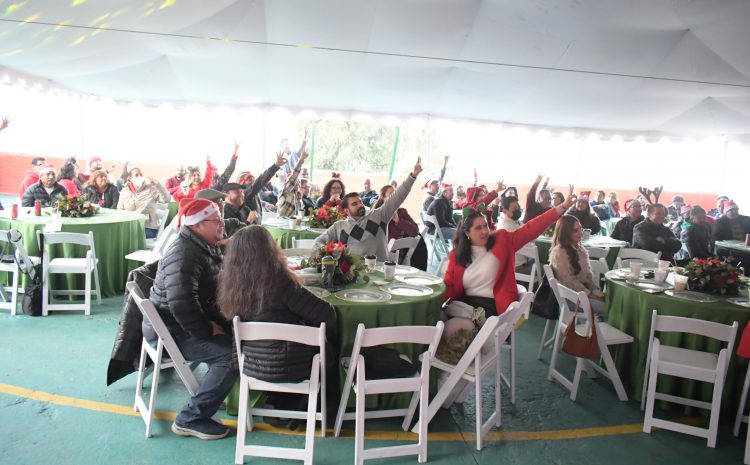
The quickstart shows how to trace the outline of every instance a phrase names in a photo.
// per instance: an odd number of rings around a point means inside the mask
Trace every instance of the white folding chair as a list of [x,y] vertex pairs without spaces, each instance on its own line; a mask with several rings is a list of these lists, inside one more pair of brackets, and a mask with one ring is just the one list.
[[531,268],[528,273],[521,273],[517,271],[515,273],[515,280],[518,282],[526,283],[526,290],[533,293],[537,282],[537,263],[533,262]]
[[157,236],[153,238],[146,239],[146,247],[150,249],[154,249],[156,244],[159,240],[159,236],[163,234],[165,230],[166,222],[169,212],[167,204],[161,203],[156,203],[155,206],[156,215],[158,222]]
[[589,262],[593,277],[594,282],[601,287],[602,285],[602,280],[605,274],[610,271],[606,261],[603,257],[598,259],[590,259]]
[[519,296],[518,307],[519,317],[514,319],[513,327],[507,337],[501,340],[501,356],[503,351],[508,352],[510,369],[507,377],[501,372],[501,381],[508,387],[511,397],[511,404],[515,404],[516,396],[516,363],[515,358],[516,350],[515,331],[525,320],[529,318],[534,296],[533,292],[520,292],[519,288]]
[[177,223],[174,219],[164,230],[161,234],[158,235],[152,249],[145,249],[132,252],[125,256],[125,259],[135,261],[148,263],[160,260],[168,248],[179,235],[179,231],[176,225]]
[[[321,422],[321,435],[325,436],[326,426],[325,322],[319,328],[300,325],[258,322],[241,322],[237,315],[233,321],[236,348],[240,369],[240,394],[235,461],[237,465],[243,464],[245,456],[301,460],[307,465],[313,465],[313,450],[316,420]],[[244,341],[271,340],[286,341],[318,347],[320,352],[313,357],[309,379],[296,383],[280,383],[264,381],[244,374],[242,368],[245,362],[242,347]],[[306,419],[305,449],[254,445],[246,444],[246,432],[253,430],[253,415],[285,418]],[[308,396],[308,412],[267,408],[254,408],[249,405],[249,390],[279,392],[304,395]],[[317,412],[317,401],[319,392],[321,399],[321,411]]]
[[[653,310],[649,344],[643,390],[641,407],[645,412],[643,432],[650,433],[653,426],[707,439],[707,446],[711,448],[715,447],[723,389],[727,370],[734,346],[738,325],[736,320],[732,325],[728,325],[692,318],[658,315],[657,310]],[[674,403],[710,410],[709,428],[705,429],[654,417],[655,400],[663,400]],[[695,380],[714,385],[712,401],[708,402],[657,392],[658,376],[660,374]],[[714,353],[663,345],[655,332],[673,332],[698,335],[726,343],[726,347],[720,350],[718,355]]]
[[618,256],[616,260],[616,268],[629,268],[631,260],[641,262],[644,268],[656,268],[661,257],[661,252],[656,253],[642,249],[630,248],[620,248]]
[[586,320],[576,325],[575,330],[579,335],[590,336],[594,319],[589,299],[584,291],[576,292],[560,284],[554,277],[550,282],[550,287],[557,287],[561,302],[561,307],[548,375],[548,380],[556,380],[570,391],[570,399],[575,402],[582,372],[593,373],[593,369],[611,380],[620,401],[628,401],[627,395],[609,351],[609,346],[634,342],[633,337],[613,327],[607,323],[599,322],[593,326],[596,330],[597,341],[604,367],[590,359],[576,357],[576,368],[572,382],[556,369],[556,364],[566,329],[572,322],[574,311],[570,311],[569,303],[580,302],[580,312]]
[[449,262],[449,258],[447,256],[442,258],[436,270],[436,276],[441,277],[441,278],[445,276]]
[[[533,296],[528,293],[518,302],[513,302],[502,315],[488,318],[460,360],[454,365],[434,358],[431,365],[449,375],[428,406],[427,423],[432,420],[441,406],[445,408],[449,407],[468,384],[473,384],[475,388],[475,406],[476,445],[477,451],[483,448],[483,439],[491,428],[501,426],[501,386],[504,381],[502,373],[502,359],[500,349],[505,340],[513,337],[514,330],[526,307],[530,306]],[[494,370],[495,375],[494,390],[494,411],[485,421],[483,417],[483,377]],[[421,424],[417,423],[411,431],[418,432]]]
[[745,409],[747,400],[747,395],[750,388],[750,365],[746,371],[746,375],[744,381],[739,405],[736,414],[733,433],[735,437],[739,437],[740,429],[742,423],[748,423],[750,419],[745,413]]
[[585,248],[589,255],[590,259],[606,259],[610,251],[610,247],[585,247]]
[[[0,309],[5,309],[10,310],[10,314],[16,316],[20,276],[20,270],[18,266],[15,252],[15,247],[12,240],[10,231],[6,230],[0,230],[0,251],[3,255],[0,258],[0,272],[5,272],[10,275],[10,279],[7,285],[0,286]],[[11,294],[8,297],[7,293]]]
[[[528,243],[516,252],[516,260],[519,264],[522,261],[533,262],[532,269],[528,275],[521,275],[520,273],[516,273],[516,281],[520,280],[529,283],[529,292],[534,292],[535,283],[541,283],[543,277],[542,274],[542,266],[539,257],[538,247],[533,243]],[[518,279],[520,274],[523,279]],[[533,280],[531,279],[533,274]]]
[[411,257],[420,241],[419,237],[406,237],[399,239],[390,239],[387,250],[392,260],[398,263],[399,254],[400,250],[406,249],[407,251],[402,264],[407,266],[411,266]]
[[[142,342],[135,394],[134,408],[141,416],[146,425],[146,437],[151,437],[154,410],[158,389],[159,376],[162,369],[174,368],[192,397],[198,391],[198,382],[190,366],[190,362],[186,361],[153,304],[147,299],[143,295],[135,282],[127,282],[126,287],[131,297],[136,303],[142,314],[151,324],[157,336],[156,347],[152,347],[144,336]],[[153,363],[151,385],[148,404],[146,404],[141,395],[144,381],[147,372],[146,363],[148,358]],[[168,358],[162,358],[165,350]]]
[[[547,347],[551,347],[554,343],[555,337],[554,335],[547,339],[546,338],[551,326],[558,323],[548,318],[545,323],[538,350],[537,359],[541,360],[543,352]],[[544,264],[543,269],[549,284],[553,278],[554,280],[554,274],[550,264]],[[550,287],[557,301],[559,306],[563,305],[559,294],[557,288],[550,285]]]
[[[347,373],[337,414],[334,431],[335,437],[339,436],[343,421],[355,419],[355,465],[363,465],[363,460],[411,455],[418,455],[419,464],[427,461],[427,417],[429,382],[429,370],[443,331],[443,324],[441,320],[434,326],[405,326],[365,329],[364,324],[359,324],[351,355],[348,361]],[[360,352],[362,348],[398,343],[407,343],[429,345],[421,357],[421,369],[413,377],[367,380],[364,359]],[[364,435],[365,419],[374,418],[385,418],[403,416],[402,430],[407,431],[418,403],[420,426],[418,432],[418,443],[394,446],[364,449]],[[398,393],[399,392],[413,392],[409,408],[365,411],[365,396],[372,394]],[[351,390],[355,392],[356,402],[355,412],[345,412]],[[347,359],[342,359],[342,363],[346,363]]]
[[296,249],[306,249],[311,250],[315,248],[315,239],[299,239],[293,238],[292,247]]
[[[98,272],[98,260],[95,253],[94,236],[91,230],[88,234],[63,232],[53,233],[42,233],[39,229],[37,233],[39,242],[43,243],[45,247],[61,244],[69,244],[89,247],[85,258],[56,258],[50,259],[50,255],[46,250],[43,256],[43,275],[42,312],[43,316],[47,316],[49,311],[69,311],[84,310],[85,315],[90,315],[91,299],[92,292],[96,295],[98,304],[102,305]],[[85,278],[85,288],[81,290],[51,290],[50,279],[51,274],[83,274]],[[68,304],[52,303],[51,298],[55,295],[84,295],[84,304],[76,303]],[[95,289],[92,289],[91,277],[93,273]]]
[[[435,257],[444,257],[448,255],[449,250],[449,246],[446,242],[435,216],[427,214],[425,211],[421,211],[420,214],[421,219],[426,228],[423,232],[423,237],[427,240],[431,242],[431,264]],[[434,225],[434,229],[432,233],[429,233],[428,223]]]

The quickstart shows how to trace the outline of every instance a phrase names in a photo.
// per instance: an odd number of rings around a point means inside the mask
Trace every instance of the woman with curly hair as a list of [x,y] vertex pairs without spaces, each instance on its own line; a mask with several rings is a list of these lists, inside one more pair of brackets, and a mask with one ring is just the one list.
[[103,208],[116,209],[120,195],[117,188],[109,182],[107,172],[103,170],[97,170],[92,173],[84,186],[83,195],[92,203],[98,205]]
[[556,278],[562,285],[574,291],[584,291],[589,297],[593,311],[601,316],[604,312],[604,296],[599,287],[598,283],[594,282],[593,275],[589,261],[589,254],[582,245],[583,228],[578,219],[570,215],[563,215],[558,222],[553,233],[553,246],[550,251],[549,260]]
[[317,208],[321,208],[325,205],[330,206],[336,205],[341,206],[341,200],[346,193],[344,184],[342,182],[338,173],[332,173],[332,178],[325,185],[323,189],[323,195],[317,200]]

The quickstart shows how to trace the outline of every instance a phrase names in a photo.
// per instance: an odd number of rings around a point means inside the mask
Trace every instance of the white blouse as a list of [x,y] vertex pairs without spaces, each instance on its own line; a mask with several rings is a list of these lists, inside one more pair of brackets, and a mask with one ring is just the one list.
[[483,246],[472,246],[472,263],[465,270],[463,277],[463,286],[466,295],[491,298],[494,298],[493,289],[500,266],[500,262],[494,254]]

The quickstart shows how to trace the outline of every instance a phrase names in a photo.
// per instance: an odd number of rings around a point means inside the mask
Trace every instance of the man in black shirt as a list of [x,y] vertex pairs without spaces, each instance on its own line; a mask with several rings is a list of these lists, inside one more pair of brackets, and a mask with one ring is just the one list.
[[625,203],[627,215],[625,216],[617,222],[614,229],[611,234],[611,237],[615,239],[624,241],[631,245],[632,245],[633,233],[633,227],[645,219],[642,213],[642,206],[639,200],[631,199]]

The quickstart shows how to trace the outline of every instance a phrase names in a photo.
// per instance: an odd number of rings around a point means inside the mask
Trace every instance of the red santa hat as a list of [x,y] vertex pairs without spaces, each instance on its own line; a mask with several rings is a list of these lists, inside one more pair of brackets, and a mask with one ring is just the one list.
[[53,165],[48,163],[47,163],[40,165],[39,169],[38,174],[40,178],[50,171],[54,173],[56,173],[56,171]]
[[184,198],[180,200],[178,212],[178,226],[184,225],[191,226],[205,220],[214,213],[220,214],[219,210],[216,204],[207,199],[193,198]]
[[732,200],[725,200],[723,203],[723,207],[725,212],[726,212],[733,209],[737,209],[739,208],[736,203]]
[[92,164],[96,162],[101,162],[103,161],[101,157],[95,156],[89,159],[89,166],[90,168]]
[[443,192],[449,189],[453,189],[453,185],[449,183],[442,183],[440,186],[440,191]]
[[578,200],[588,200],[592,192],[593,191],[581,191],[579,194]]
[[437,180],[439,179],[431,178],[423,185],[422,189],[428,189],[432,183],[436,183],[440,182]]

